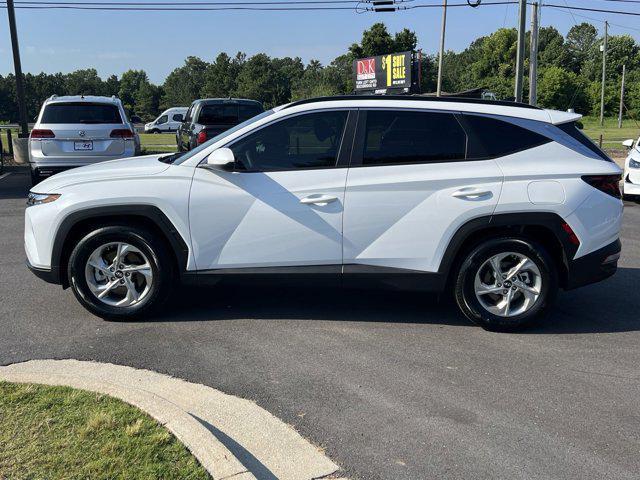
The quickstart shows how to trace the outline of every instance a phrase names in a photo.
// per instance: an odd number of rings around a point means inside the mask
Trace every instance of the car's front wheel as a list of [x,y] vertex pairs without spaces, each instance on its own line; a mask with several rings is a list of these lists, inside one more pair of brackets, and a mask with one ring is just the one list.
[[455,298],[460,309],[470,320],[489,330],[500,331],[515,331],[531,325],[541,318],[555,299],[558,287],[557,271],[552,259],[543,246],[534,241],[523,238],[489,239],[476,247],[466,256],[459,269],[455,282]]
[[94,314],[104,318],[123,320],[146,315],[162,304],[168,295],[173,277],[171,257],[164,243],[147,230],[128,226],[106,226],[91,232],[79,241],[70,255],[68,265],[68,278],[75,295],[82,305]]

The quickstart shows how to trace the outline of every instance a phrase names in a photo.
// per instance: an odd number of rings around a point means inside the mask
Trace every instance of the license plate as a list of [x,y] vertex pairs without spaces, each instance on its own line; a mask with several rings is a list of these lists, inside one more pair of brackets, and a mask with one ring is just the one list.
[[75,141],[74,144],[74,150],[79,151],[88,151],[93,150],[93,142],[91,141]]

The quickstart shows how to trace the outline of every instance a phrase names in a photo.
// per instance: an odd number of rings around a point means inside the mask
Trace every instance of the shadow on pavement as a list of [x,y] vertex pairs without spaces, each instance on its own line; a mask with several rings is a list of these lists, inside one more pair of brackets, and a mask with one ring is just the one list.
[[[179,322],[184,321],[217,321],[239,319],[275,319],[408,323],[462,326],[470,324],[459,312],[453,301],[445,297],[439,299],[436,295],[421,293],[378,290],[351,290],[335,288],[316,289],[299,286],[291,287],[220,285],[210,287],[182,287],[167,305],[162,314],[155,317],[151,321]],[[557,302],[541,326],[526,331],[521,334],[559,334],[608,333],[640,330],[640,297],[635,290],[640,283],[640,268],[620,268],[615,276],[602,282],[572,291],[560,293]]]
[[26,199],[31,185],[28,171],[21,171],[5,171],[5,173],[10,173],[6,177],[0,180],[0,199]]

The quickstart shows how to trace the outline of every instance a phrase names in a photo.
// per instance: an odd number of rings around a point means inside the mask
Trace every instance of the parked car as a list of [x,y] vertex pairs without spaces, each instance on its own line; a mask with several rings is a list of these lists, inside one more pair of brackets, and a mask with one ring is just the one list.
[[175,132],[181,124],[188,109],[188,107],[174,107],[168,109],[163,112],[153,121],[145,124],[144,129],[145,133],[162,133]]
[[178,129],[176,136],[178,151],[185,151],[190,150],[234,126],[264,111],[262,104],[253,100],[228,98],[219,99],[204,99],[194,101],[190,107],[183,122]]
[[54,95],[44,102],[29,138],[29,159],[31,170],[32,185],[36,184],[43,178],[67,169],[109,160],[131,157],[139,152],[139,139],[132,124],[128,120],[120,99],[113,97],[91,96],[58,96]]
[[60,174],[43,182],[29,194],[24,242],[31,270],[47,281],[71,287],[80,303],[99,316],[122,319],[144,315],[161,305],[176,281],[198,282],[279,277],[296,282],[312,278],[346,285],[381,284],[387,287],[452,293],[465,316],[488,329],[510,330],[530,325],[549,309],[559,288],[571,289],[607,278],[615,272],[621,248],[619,239],[623,208],[619,187],[621,169],[575,127],[579,115],[496,101],[410,97],[344,97],[304,100],[263,112],[188,152],[106,163]]
[[623,141],[623,144],[629,151],[628,155],[625,160],[624,168],[622,189],[624,197],[630,199],[635,199],[640,198],[640,143],[639,145],[640,139],[634,142],[633,138]]

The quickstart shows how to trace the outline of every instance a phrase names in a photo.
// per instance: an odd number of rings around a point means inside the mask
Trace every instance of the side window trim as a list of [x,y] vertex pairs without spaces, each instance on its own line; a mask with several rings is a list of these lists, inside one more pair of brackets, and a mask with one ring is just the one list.
[[[332,111],[347,111],[347,117],[340,141],[340,145],[338,149],[338,154],[334,165],[327,167],[289,168],[264,170],[266,172],[289,171],[302,171],[341,168],[347,168],[352,152],[351,146],[353,142],[348,141],[349,136],[353,137],[354,129],[355,131],[358,113],[356,108],[332,108],[304,111],[278,118],[244,134],[221,146],[221,147],[230,148],[235,144],[263,129],[281,122],[301,115]],[[259,173],[263,170],[256,170],[247,171],[234,168],[233,172],[242,173]],[[201,163],[206,163],[206,156]]]
[[[363,107],[358,109],[358,119],[354,137],[350,168],[365,167],[399,166],[418,165],[453,163],[464,161],[472,161],[468,158],[469,138],[468,130],[459,119],[461,112],[449,110],[438,110],[419,108],[401,108],[401,109],[389,107],[385,108],[377,107]],[[445,114],[453,115],[462,130],[465,134],[465,158],[456,160],[444,160],[433,162],[390,163],[386,164],[364,165],[363,163],[366,135],[366,127],[367,115],[369,111],[388,111],[417,112]]]

